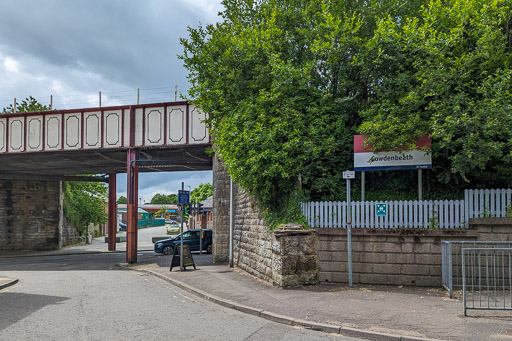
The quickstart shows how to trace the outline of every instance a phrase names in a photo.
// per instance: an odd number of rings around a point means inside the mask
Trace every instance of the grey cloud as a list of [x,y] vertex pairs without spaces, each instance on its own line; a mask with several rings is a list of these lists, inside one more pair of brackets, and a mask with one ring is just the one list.
[[0,40],[11,53],[35,57],[50,65],[99,74],[104,78],[121,84],[126,83],[142,86],[154,86],[154,84],[177,84],[186,82],[186,73],[176,55],[182,51],[178,38],[186,36],[187,25],[197,26],[198,22],[213,19],[205,17],[207,13],[191,7],[183,0],[179,1],[89,0],[70,1],[62,0],[3,0],[2,5],[2,20],[0,20]]

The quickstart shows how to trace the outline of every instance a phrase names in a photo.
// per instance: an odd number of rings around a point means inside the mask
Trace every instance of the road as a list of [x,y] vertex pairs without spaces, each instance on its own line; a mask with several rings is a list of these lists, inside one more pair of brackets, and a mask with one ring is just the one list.
[[[146,251],[153,250],[152,237],[172,237],[169,235],[167,235],[165,226],[159,226],[157,227],[151,227],[140,229],[138,229],[138,251]],[[77,251],[108,251],[108,243],[105,242],[105,236],[93,238],[92,245],[72,246],[73,249]],[[126,251],[126,242],[121,242],[116,244],[116,250],[121,251]],[[120,236],[125,236],[127,232],[118,232],[117,235]]]
[[[120,269],[115,263],[124,261],[125,254],[91,254],[78,255],[8,258],[0,259],[0,273],[2,277],[19,278],[19,283],[0,292],[0,337],[1,341],[14,340],[155,340],[161,339],[178,340],[359,340],[356,339],[296,328],[272,322],[204,301],[158,278],[131,270]],[[151,252],[142,252],[138,255],[141,260],[156,256]]]

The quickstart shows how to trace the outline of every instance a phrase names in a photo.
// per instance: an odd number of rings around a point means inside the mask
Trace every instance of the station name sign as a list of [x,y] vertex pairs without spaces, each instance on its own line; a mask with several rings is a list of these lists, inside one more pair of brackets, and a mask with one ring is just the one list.
[[417,149],[401,151],[380,151],[375,153],[367,146],[365,146],[365,135],[354,135],[354,171],[361,171],[394,170],[432,169],[432,154],[423,150],[425,148],[431,149],[432,143],[430,136],[424,136],[417,141]]

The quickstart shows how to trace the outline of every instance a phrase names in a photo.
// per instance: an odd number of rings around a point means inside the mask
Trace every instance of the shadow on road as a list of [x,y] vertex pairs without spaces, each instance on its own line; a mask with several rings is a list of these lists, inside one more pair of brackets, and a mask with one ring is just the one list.
[[23,319],[46,306],[59,304],[64,301],[70,299],[65,297],[28,294],[24,293],[4,292],[0,294],[0,331]]

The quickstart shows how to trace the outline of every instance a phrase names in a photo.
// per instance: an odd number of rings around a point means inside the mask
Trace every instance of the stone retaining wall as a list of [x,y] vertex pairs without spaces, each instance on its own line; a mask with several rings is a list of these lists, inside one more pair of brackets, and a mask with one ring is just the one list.
[[315,230],[301,230],[299,225],[288,225],[271,233],[256,203],[256,199],[245,192],[236,184],[234,190],[234,210],[235,214],[233,239],[234,249],[234,265],[254,276],[277,286],[286,287],[314,284],[318,283],[318,239]]
[[234,208],[235,216],[234,221],[233,244],[233,257],[235,266],[265,281],[272,282],[272,237],[267,226],[262,217],[254,198],[245,193],[238,185],[234,185]]
[[[512,218],[480,218],[470,220],[471,229],[465,230],[386,229],[352,229],[352,256],[353,284],[373,284],[423,286],[442,286],[441,257],[441,240],[492,241],[512,241]],[[345,229],[317,229],[319,237],[319,246],[320,268],[319,281],[325,282],[348,283],[347,254],[347,237]]]
[[1,180],[0,185],[0,250],[48,250],[59,249],[62,245],[62,214],[61,183],[57,182]]
[[477,231],[478,235],[478,240],[483,241],[512,241],[512,218],[474,218],[470,220],[470,226]]
[[[233,265],[238,268],[264,281],[283,287],[310,284],[316,284],[318,280],[318,238],[314,231],[298,230],[289,226],[284,230],[280,230],[275,233],[271,233],[263,218],[255,199],[240,188],[237,184],[233,184]],[[215,263],[227,262],[229,257],[230,183],[229,175],[219,160],[215,156],[213,164],[214,169],[213,184],[214,199],[213,210],[213,259]]]

